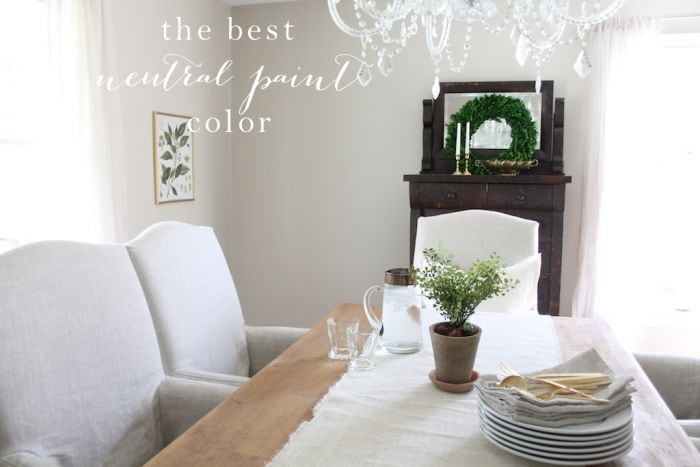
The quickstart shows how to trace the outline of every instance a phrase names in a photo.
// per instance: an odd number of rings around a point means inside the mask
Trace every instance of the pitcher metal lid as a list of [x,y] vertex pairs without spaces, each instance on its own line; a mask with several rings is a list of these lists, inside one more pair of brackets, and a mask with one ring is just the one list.
[[401,286],[408,286],[415,285],[415,277],[411,270],[407,268],[393,268],[385,272],[385,276],[384,280],[385,284]]

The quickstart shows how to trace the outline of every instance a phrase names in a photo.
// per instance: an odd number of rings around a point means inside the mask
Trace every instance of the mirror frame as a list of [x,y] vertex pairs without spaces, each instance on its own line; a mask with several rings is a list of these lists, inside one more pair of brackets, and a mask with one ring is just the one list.
[[[433,102],[431,127],[432,131],[432,145],[431,150],[432,162],[448,159],[452,160],[455,158],[445,156],[443,147],[445,123],[444,115],[445,103],[445,94],[452,93],[466,94],[473,93],[492,93],[535,92],[535,81],[503,81],[499,82],[440,82],[440,96]],[[542,97],[540,127],[540,147],[532,157],[539,160],[552,160],[553,146],[553,109],[554,105],[553,90],[554,82],[550,81],[541,81],[541,91]],[[482,149],[472,148],[472,154],[479,158],[494,158],[503,150],[495,149]],[[433,166],[431,172],[438,167]],[[445,164],[435,164],[440,166]]]

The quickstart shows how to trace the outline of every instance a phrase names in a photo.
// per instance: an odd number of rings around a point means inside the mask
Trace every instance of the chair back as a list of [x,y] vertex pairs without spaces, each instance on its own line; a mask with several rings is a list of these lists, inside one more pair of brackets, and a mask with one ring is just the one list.
[[538,223],[533,221],[493,211],[477,210],[468,210],[434,216],[418,218],[413,264],[417,267],[422,267],[424,262],[423,249],[434,248],[441,244],[452,254],[455,262],[463,269],[468,269],[474,261],[487,259],[491,253],[497,253],[508,267],[516,264],[538,253]]
[[508,275],[518,281],[516,286],[503,296],[497,296],[484,301],[477,307],[477,311],[526,313],[537,314],[537,292],[541,263],[541,259],[538,253],[538,223],[533,221],[493,211],[477,210],[468,210],[428,217],[418,218],[414,257],[414,267],[424,267],[424,249],[443,246],[453,255],[453,259],[461,269],[468,270],[475,261],[487,259],[492,253],[497,254],[505,264]]
[[225,258],[213,230],[209,227],[195,226],[178,222],[162,222],[148,228],[136,238],[127,244],[128,251],[144,290],[157,332],[166,373],[172,375],[179,369],[185,369],[243,376],[247,377],[249,373],[249,364],[244,321],[236,289]]
[[157,389],[164,376],[155,333],[144,295],[125,248],[120,245],[98,245],[67,242],[40,242],[19,247],[0,255],[0,459],[40,459],[62,465],[142,465],[162,447],[157,414]]
[[636,353],[635,357],[646,374],[676,418],[682,420],[696,420],[697,436],[700,436],[700,357],[691,355],[678,355],[658,353]]

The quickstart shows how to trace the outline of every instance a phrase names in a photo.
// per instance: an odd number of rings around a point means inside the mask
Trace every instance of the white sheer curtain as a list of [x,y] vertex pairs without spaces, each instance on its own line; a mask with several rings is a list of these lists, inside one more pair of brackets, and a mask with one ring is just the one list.
[[[48,56],[30,57],[27,63],[31,66],[31,60],[45,60],[46,65],[14,70],[14,84],[19,90],[22,79],[36,80],[34,91],[24,97],[26,107],[32,109],[31,132],[20,146],[1,145],[0,149],[5,169],[0,185],[0,237],[13,238],[23,241],[46,239],[64,239],[94,241],[110,241],[124,238],[124,181],[120,145],[121,133],[118,115],[108,103],[109,96],[96,85],[96,78],[107,66],[104,0],[45,0],[44,13]],[[42,70],[46,73],[39,78],[25,74]],[[11,8],[4,20],[13,21]],[[15,46],[21,48],[23,44],[20,40]],[[33,23],[37,18],[24,19]],[[6,93],[15,92],[11,87]]]
[[[578,265],[578,281],[573,300],[573,315],[580,317],[611,317],[617,311],[634,308],[638,299],[643,299],[643,287],[652,271],[645,268],[645,255],[654,245],[640,244],[634,237],[616,238],[615,219],[642,219],[646,222],[654,222],[653,214],[646,203],[649,193],[653,188],[653,175],[659,171],[661,156],[655,136],[659,120],[669,117],[656,114],[655,100],[663,96],[663,86],[657,86],[658,22],[652,18],[617,18],[604,23],[592,35],[589,51],[594,66],[593,71],[587,79],[586,139],[584,169],[582,182],[584,187]],[[624,287],[618,287],[624,274],[625,283],[633,279],[628,275],[639,273],[639,293],[631,296]],[[621,246],[625,251],[635,253],[628,258],[634,266],[620,269],[620,251],[614,251]],[[629,181],[639,178],[649,180],[647,192],[639,191],[640,185]]]

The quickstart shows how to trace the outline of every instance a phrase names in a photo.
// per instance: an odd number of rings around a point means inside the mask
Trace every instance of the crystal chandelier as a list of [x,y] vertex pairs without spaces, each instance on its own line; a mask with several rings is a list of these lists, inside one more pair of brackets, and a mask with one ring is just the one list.
[[[392,72],[394,58],[420,30],[424,29],[427,48],[435,67],[436,75],[432,90],[435,99],[439,94],[439,66],[445,55],[452,70],[458,73],[463,69],[472,46],[472,33],[475,25],[481,25],[488,33],[497,34],[510,29],[510,37],[515,47],[515,60],[522,67],[529,60],[534,61],[537,70],[536,91],[539,92],[542,64],[549,59],[557,47],[579,43],[581,50],[573,66],[578,76],[585,77],[592,69],[586,50],[586,37],[592,26],[608,19],[621,7],[625,0],[607,0],[604,8],[599,1],[592,2],[581,0],[475,0],[328,0],[330,13],[337,26],[348,35],[359,38],[362,46],[362,64],[357,75],[358,82],[364,87],[371,81],[374,65],[384,77]],[[460,47],[454,47],[451,36],[453,21],[467,24]],[[341,15],[341,8],[346,17],[354,17],[354,25],[348,24]]]

